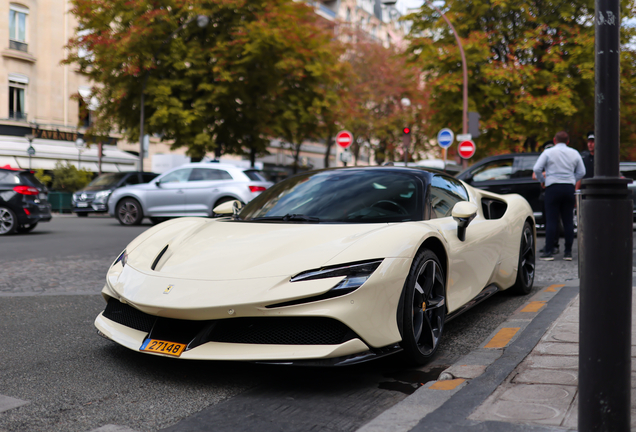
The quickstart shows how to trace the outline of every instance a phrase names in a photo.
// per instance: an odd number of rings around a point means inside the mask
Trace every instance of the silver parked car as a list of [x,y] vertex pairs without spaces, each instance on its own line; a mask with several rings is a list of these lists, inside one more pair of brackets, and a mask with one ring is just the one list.
[[109,215],[116,217],[122,225],[139,225],[144,217],[148,217],[154,224],[173,217],[194,216],[212,217],[215,206],[228,201],[235,200],[247,203],[273,184],[265,179],[258,170],[240,168],[232,165],[213,162],[201,162],[183,165],[166,172],[149,183],[119,188],[112,193],[108,202]]

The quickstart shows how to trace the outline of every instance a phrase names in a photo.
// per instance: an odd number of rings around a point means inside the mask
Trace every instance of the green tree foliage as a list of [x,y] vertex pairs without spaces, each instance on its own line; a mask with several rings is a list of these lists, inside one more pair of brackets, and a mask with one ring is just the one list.
[[[443,11],[459,33],[466,54],[469,78],[469,110],[479,112],[482,135],[476,139],[478,157],[500,152],[531,150],[553,137],[556,131],[564,129],[570,133],[573,146],[584,150],[584,135],[594,127],[594,0],[448,0]],[[414,21],[410,50],[411,60],[427,72],[427,85],[431,93],[431,111],[428,126],[432,135],[445,126],[457,131],[462,131],[462,68],[459,50],[453,34],[440,16],[426,5],[412,17]],[[634,91],[633,54],[625,54],[622,59],[631,58],[632,62],[623,63],[623,93],[630,95],[623,108],[623,145],[632,146],[635,127],[625,124],[629,119],[625,114],[633,111]],[[623,0],[623,18],[632,17],[633,0]],[[635,34],[632,28],[623,28],[623,44]],[[630,52],[630,47],[625,45],[624,50]]]
[[57,191],[74,192],[86,186],[93,179],[93,174],[89,171],[85,169],[77,169],[74,165],[67,162],[66,164],[58,161],[54,170],[53,171],[53,176],[52,189]]
[[43,184],[48,188],[50,188],[52,184],[52,179],[51,175],[50,175],[42,169],[36,169],[34,173],[35,177]]
[[[283,132],[283,122],[296,122],[287,128],[298,130],[314,120],[329,98],[325,83],[336,62],[338,51],[333,49],[330,32],[319,25],[317,16],[308,5],[290,0],[166,0],[159,3],[148,0],[131,1],[126,0],[72,0],[72,12],[79,21],[78,33],[69,42],[71,53],[67,63],[75,63],[96,85],[94,91],[100,102],[95,125],[95,135],[118,128],[130,141],[138,141],[139,135],[140,97],[146,81],[145,100],[146,132],[161,134],[166,140],[174,140],[174,147],[187,147],[189,156],[201,157],[208,152],[241,154],[247,149],[252,158],[265,151],[271,132]],[[210,18],[209,24],[201,29],[194,18],[199,14]]]

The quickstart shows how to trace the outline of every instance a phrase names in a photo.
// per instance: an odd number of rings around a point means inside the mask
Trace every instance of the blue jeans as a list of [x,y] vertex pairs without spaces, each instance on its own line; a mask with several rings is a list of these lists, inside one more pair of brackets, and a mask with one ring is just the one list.
[[564,230],[565,244],[565,253],[571,253],[574,236],[574,230],[573,221],[575,201],[575,186],[571,184],[552,184],[546,188],[545,193],[546,229],[546,238],[544,251],[552,252],[558,240],[559,226],[559,218],[561,218]]

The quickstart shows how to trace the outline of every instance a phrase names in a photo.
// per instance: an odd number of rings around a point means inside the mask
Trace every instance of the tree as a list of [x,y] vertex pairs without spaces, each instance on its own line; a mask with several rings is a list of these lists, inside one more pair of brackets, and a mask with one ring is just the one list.
[[[417,69],[407,63],[405,55],[394,47],[387,48],[360,32],[354,30],[346,37],[349,41],[345,58],[350,65],[353,75],[349,82],[342,104],[345,108],[343,125],[357,137],[351,149],[356,165],[361,143],[373,144],[376,160],[381,163],[385,161],[402,160],[401,152],[402,144],[402,130],[406,125],[412,129],[412,148],[418,150],[428,150],[428,137],[423,126],[428,107],[426,90],[422,87],[421,74]],[[403,106],[401,102],[406,97],[411,102],[409,107]]]
[[68,162],[64,163],[58,161],[53,171],[53,176],[52,189],[57,191],[74,192],[86,186],[92,180],[93,174],[89,171],[85,169],[78,169],[72,164]]
[[[480,112],[482,134],[477,140],[477,158],[492,153],[534,149],[536,144],[552,138],[557,130],[564,129],[570,133],[574,146],[583,147],[585,133],[594,127],[594,0],[474,0],[470,2],[451,0],[446,2],[445,14],[452,22],[460,36],[466,53],[469,75],[469,110]],[[410,59],[427,73],[427,86],[431,93],[431,114],[428,125],[431,134],[443,127],[461,131],[462,113],[462,77],[460,56],[456,41],[445,23],[434,11],[424,6],[420,12],[411,16],[413,20],[410,51]],[[623,0],[624,18],[630,17],[632,0]],[[623,29],[625,43],[633,30]],[[625,84],[630,80],[624,76]]]
[[[148,0],[113,0],[106,4],[99,0],[72,0],[73,10],[79,22],[78,32],[68,45],[71,50],[67,63],[74,63],[95,83],[94,92],[100,103],[94,128],[96,134],[116,129],[132,142],[139,139],[140,101],[145,82],[147,132],[159,134],[166,140],[174,140],[173,147],[187,147],[189,156],[200,157],[211,151],[241,154],[248,151],[253,162],[257,154],[265,151],[269,135],[282,120],[279,116],[298,88],[292,86],[305,85],[310,92],[319,93],[312,85],[323,84],[320,80],[310,80],[305,77],[326,76],[333,61],[329,54],[331,42],[327,31],[318,24],[317,17],[309,6],[290,0],[194,0],[187,2],[180,0],[166,0],[159,4]],[[204,28],[199,28],[192,19],[198,15],[210,17],[210,23]],[[317,115],[314,102],[310,115]]]

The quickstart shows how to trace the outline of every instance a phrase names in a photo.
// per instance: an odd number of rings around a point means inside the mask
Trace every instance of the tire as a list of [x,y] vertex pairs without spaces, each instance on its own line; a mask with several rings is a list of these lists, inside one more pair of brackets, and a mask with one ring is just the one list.
[[121,225],[130,226],[140,225],[144,217],[142,208],[139,202],[132,198],[125,198],[117,204],[116,211],[116,216]]
[[79,217],[88,217],[88,213],[77,213],[75,214]]
[[442,334],[446,315],[446,281],[443,269],[437,255],[426,248],[416,256],[406,281],[404,289],[401,309],[402,329],[402,340],[400,344],[406,354],[408,363],[420,365],[428,361],[438,349]]
[[29,225],[24,225],[17,228],[17,232],[20,233],[27,233],[32,231],[38,224],[37,222]]
[[515,283],[511,288],[511,292],[518,295],[525,295],[529,294],[533,286],[535,271],[535,265],[536,257],[534,236],[532,228],[529,222],[525,222],[520,241],[520,250],[517,275]]
[[5,207],[0,207],[0,235],[8,235],[13,233],[16,231],[18,226],[17,221],[17,217],[14,212],[10,209]]

